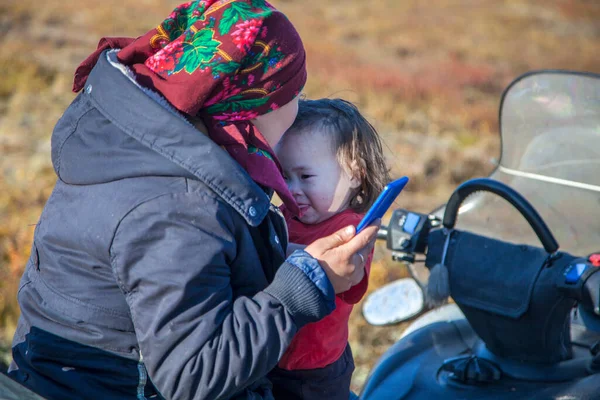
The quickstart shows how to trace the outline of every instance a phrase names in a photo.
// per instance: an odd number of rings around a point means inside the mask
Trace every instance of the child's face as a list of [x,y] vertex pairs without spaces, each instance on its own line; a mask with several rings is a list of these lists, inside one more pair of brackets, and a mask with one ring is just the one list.
[[325,132],[295,131],[284,135],[276,150],[277,156],[282,166],[287,185],[299,206],[302,214],[300,221],[307,224],[317,224],[346,209],[354,192],[360,185],[360,181],[350,176],[346,169],[340,166],[331,145],[331,141]]

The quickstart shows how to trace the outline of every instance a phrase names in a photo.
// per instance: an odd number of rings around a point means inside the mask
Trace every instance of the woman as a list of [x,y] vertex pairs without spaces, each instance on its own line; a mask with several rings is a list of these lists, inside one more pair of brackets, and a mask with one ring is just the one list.
[[101,39],[99,47],[76,71],[74,91],[83,89],[58,122],[52,135],[52,158],[58,180],[37,225],[30,259],[22,278],[19,293],[21,316],[14,339],[10,376],[49,399],[103,398],[236,399],[273,398],[266,375],[276,364],[297,330],[307,323],[320,320],[333,310],[335,295],[360,281],[365,273],[361,260],[372,248],[377,225],[355,236],[352,228],[315,242],[286,260],[287,233],[281,216],[269,201],[275,191],[290,210],[299,211],[287,189],[272,149],[297,115],[297,96],[306,81],[305,54],[299,36],[287,18],[264,1],[206,1],[184,3],[156,28],[136,39]]

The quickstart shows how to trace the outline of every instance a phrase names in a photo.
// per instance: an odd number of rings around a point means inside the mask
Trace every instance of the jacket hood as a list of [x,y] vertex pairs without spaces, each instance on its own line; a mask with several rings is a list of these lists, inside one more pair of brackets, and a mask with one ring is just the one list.
[[67,110],[55,127],[52,138],[52,158],[54,169],[61,180],[69,184],[82,185],[100,184],[122,179],[146,176],[172,176],[200,180],[244,216],[251,225],[258,225],[268,211],[271,199],[262,188],[253,181],[243,168],[205,134],[198,130],[166,103],[160,104],[161,99],[142,88],[129,78],[125,72],[109,62],[106,51],[101,56],[89,77],[83,90]]

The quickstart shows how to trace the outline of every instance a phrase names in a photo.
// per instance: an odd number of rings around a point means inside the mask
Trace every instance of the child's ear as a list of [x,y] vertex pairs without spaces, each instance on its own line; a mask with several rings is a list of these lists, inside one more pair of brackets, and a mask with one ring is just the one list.
[[350,186],[353,190],[354,189],[361,187],[362,184],[362,180],[360,179],[361,173],[360,175],[360,170],[358,164],[355,159],[353,160],[350,165]]

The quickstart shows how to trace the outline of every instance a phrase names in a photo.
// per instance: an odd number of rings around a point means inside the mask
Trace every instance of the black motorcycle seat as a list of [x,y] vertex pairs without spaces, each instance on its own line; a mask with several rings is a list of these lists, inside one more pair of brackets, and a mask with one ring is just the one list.
[[459,400],[482,399],[486,400],[521,399],[600,399],[600,394],[597,390],[600,374],[585,375],[563,382],[545,382],[517,379],[506,374],[502,374],[501,378],[493,383],[476,385],[457,382],[450,377],[451,373],[442,369],[445,360],[460,356],[474,355],[481,342],[464,318],[453,321],[435,322],[408,335],[391,347],[376,365],[361,394],[360,399],[384,399],[388,400],[413,399],[442,399]]

